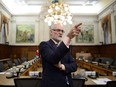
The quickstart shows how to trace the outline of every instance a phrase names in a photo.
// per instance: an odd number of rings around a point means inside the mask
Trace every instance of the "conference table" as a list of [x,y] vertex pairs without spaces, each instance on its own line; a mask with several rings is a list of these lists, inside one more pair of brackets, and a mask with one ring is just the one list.
[[[108,76],[111,76],[113,72],[113,71],[116,71],[116,69],[113,70],[112,68],[104,68],[103,66],[106,66],[105,64],[104,65],[102,63],[99,63],[101,65],[93,64],[93,63],[86,62],[81,60],[77,60],[77,62],[80,67],[84,68],[84,69],[90,70],[90,71],[95,71],[101,75],[108,75]],[[103,65],[103,66],[102,65]]]
[[[0,87],[4,86],[11,87],[15,87],[14,82],[14,78],[43,78],[41,77],[36,77],[26,76],[22,76],[11,78],[6,78],[7,75],[5,74],[0,74]],[[88,77],[87,76],[87,81],[85,81],[85,83],[84,87],[99,87],[97,86],[101,87],[105,87],[106,84],[101,84],[101,82],[99,83],[100,82],[97,83],[93,81],[96,80],[97,82],[97,79],[107,79],[111,80],[116,81],[116,77],[112,76],[99,76],[100,77],[96,79],[92,79]]]
[[[4,86],[11,87],[15,87],[14,82],[14,78],[6,78],[6,77],[5,73],[4,75],[0,74],[0,87]],[[89,80],[85,81],[85,86],[83,87],[96,87],[100,86],[98,87],[102,86],[103,87],[104,86],[105,87],[105,84],[97,84],[92,80],[96,80],[97,79],[86,78]],[[103,77],[105,76],[101,76],[98,78],[107,78],[111,80],[116,80],[116,77],[111,76],[107,76]],[[29,76],[19,76],[21,77],[17,77],[20,78],[33,78]],[[42,77],[38,77],[36,78],[40,78]],[[16,76],[15,78],[17,78]]]
[[[20,76],[12,78],[6,78],[7,74],[6,73],[2,73],[1,71],[0,76],[0,87],[4,87],[2,86],[9,87],[15,87],[14,82],[14,78],[43,78],[39,76],[37,77],[33,77],[29,76],[29,72],[32,71],[40,71],[41,73],[42,70],[41,65],[37,64],[39,63],[37,62],[33,64],[28,68],[27,69],[26,68],[24,72],[20,74]],[[112,76],[98,76],[100,77],[96,79],[92,79],[88,77],[85,78],[87,78],[87,82],[86,80],[85,83],[84,87],[99,87],[97,86],[101,87],[105,87],[106,83],[105,84],[101,84],[101,82],[99,83],[100,82],[96,83],[95,81],[97,81],[99,79],[106,79],[115,81],[116,79],[116,77]],[[19,66],[17,67],[19,67],[23,66],[21,65]]]

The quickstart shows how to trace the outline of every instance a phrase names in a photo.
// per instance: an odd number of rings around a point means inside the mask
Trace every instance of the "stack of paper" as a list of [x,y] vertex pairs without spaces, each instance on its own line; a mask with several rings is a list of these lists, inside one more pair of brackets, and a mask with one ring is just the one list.
[[95,80],[91,80],[97,84],[105,84],[109,81],[112,81],[110,79],[106,78],[98,78]]

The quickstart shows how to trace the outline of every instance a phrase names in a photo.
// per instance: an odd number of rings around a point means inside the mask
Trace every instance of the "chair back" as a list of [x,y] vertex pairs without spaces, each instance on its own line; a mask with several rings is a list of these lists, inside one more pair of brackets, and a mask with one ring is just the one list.
[[4,71],[4,69],[5,71],[4,66],[3,62],[0,62],[0,72]]
[[14,62],[16,66],[20,64],[18,60],[19,59],[14,59]]
[[116,87],[116,81],[108,81],[106,85],[106,87]]
[[29,60],[25,57],[21,57],[21,60],[24,62]]
[[23,63],[20,58],[17,58],[17,59],[20,65],[21,64]]
[[15,87],[41,87],[41,78],[16,78],[14,79]]
[[7,63],[10,69],[13,65],[13,62],[10,60],[8,60]]
[[85,79],[81,79],[73,78],[73,87],[84,87],[85,81]]

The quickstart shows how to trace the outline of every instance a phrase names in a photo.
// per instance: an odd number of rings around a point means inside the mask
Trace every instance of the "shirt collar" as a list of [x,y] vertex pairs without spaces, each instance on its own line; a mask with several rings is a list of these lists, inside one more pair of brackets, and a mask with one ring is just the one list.
[[58,44],[54,39],[50,39],[56,44],[58,45],[62,42],[60,41]]

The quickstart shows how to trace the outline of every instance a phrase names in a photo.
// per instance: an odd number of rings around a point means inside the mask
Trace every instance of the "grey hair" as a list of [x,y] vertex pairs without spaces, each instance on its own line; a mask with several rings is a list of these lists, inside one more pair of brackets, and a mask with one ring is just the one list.
[[52,30],[54,25],[52,24],[53,25],[49,26],[49,29]]
[[[52,30],[53,29],[55,24],[51,24],[53,25],[49,26],[49,29]],[[63,26],[63,25],[62,24],[62,26]]]

